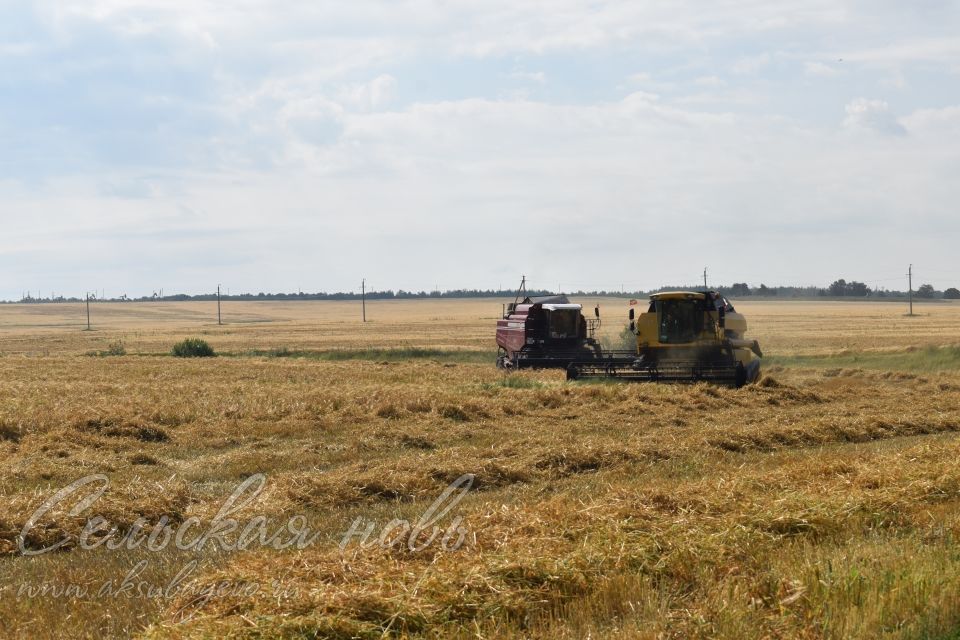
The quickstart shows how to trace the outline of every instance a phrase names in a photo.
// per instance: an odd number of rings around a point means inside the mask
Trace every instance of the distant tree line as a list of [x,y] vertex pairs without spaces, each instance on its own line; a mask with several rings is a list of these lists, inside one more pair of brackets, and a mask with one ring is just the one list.
[[[907,298],[908,292],[882,289],[872,289],[862,282],[839,279],[826,288],[811,286],[768,286],[762,283],[754,288],[743,282],[712,287],[727,297],[740,298],[749,296],[791,298],[841,297],[858,298]],[[490,298],[514,298],[517,290],[502,290],[461,289],[442,291],[409,291],[401,290],[370,291],[365,294],[366,300],[449,299]],[[277,293],[258,292],[228,295],[221,295],[221,301],[295,301],[304,300],[359,301],[363,295],[355,292]],[[701,285],[669,285],[648,291],[598,290],[565,292],[570,296],[589,297],[643,297],[660,291],[702,289]],[[123,295],[112,298],[101,298],[91,295],[91,301],[120,302],[183,301],[216,301],[216,293],[195,295],[181,294],[160,296],[156,294],[134,298]],[[960,299],[960,290],[954,287],[939,292],[930,284],[923,284],[913,293],[916,299]],[[84,302],[85,298],[60,296],[43,298],[25,295],[18,303],[45,303]],[[527,290],[526,296],[548,296],[558,294],[549,290]],[[0,301],[1,305],[15,301]]]
[[[741,297],[754,295],[765,296],[798,297],[847,297],[864,298],[868,297],[893,298],[908,297],[910,292],[884,289],[872,289],[862,282],[839,279],[826,288],[810,287],[768,287],[762,283],[759,287],[751,287],[746,283],[735,283],[729,287],[721,287],[717,290],[731,297]],[[922,284],[914,293],[914,297],[921,299],[960,299],[960,292],[957,288],[951,287],[943,291],[939,291],[929,284]]]
[[[359,301],[364,295],[367,300],[391,300],[395,299],[460,298],[515,297],[517,290],[495,290],[461,289],[442,291],[421,291],[417,292],[401,290],[368,291],[364,294],[355,292],[277,293],[264,293],[221,294],[220,299],[224,301],[261,301],[304,300]],[[206,301],[217,301],[217,293],[191,295],[187,294],[159,295],[132,297],[125,295],[104,298],[91,294],[90,300],[103,302]],[[0,301],[0,303],[57,303],[68,302],[77,303],[86,301],[81,297],[36,297],[28,294],[18,301]],[[556,295],[554,291],[529,289],[524,294],[530,296],[541,296]],[[602,295],[614,295],[614,293],[603,292]]]

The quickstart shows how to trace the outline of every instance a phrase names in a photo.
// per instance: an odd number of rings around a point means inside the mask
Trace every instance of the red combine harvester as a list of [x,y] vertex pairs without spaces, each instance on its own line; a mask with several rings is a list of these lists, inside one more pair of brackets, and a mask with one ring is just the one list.
[[497,366],[506,369],[537,368],[567,368],[571,363],[601,358],[601,348],[593,336],[600,325],[599,306],[594,309],[595,318],[588,319],[583,316],[582,305],[570,303],[566,296],[526,297],[520,302],[521,293],[525,292],[525,277],[514,303],[507,306],[502,319],[497,322],[496,339],[499,350]]
[[600,323],[599,308],[595,309],[596,318],[586,320],[582,313],[582,305],[570,303],[566,296],[562,296],[528,297],[521,302],[508,305],[504,317],[497,322],[496,338],[499,349],[498,367],[508,369],[533,368],[566,368],[573,362],[600,358],[600,346],[593,337]]

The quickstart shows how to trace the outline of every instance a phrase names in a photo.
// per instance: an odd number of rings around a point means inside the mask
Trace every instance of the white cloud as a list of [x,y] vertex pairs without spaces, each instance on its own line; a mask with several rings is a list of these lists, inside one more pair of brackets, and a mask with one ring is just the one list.
[[312,144],[329,144],[334,142],[339,138],[342,128],[343,108],[338,104],[320,96],[316,96],[288,101],[280,110],[279,114],[281,122],[297,137]]
[[882,100],[869,100],[865,98],[859,98],[845,105],[847,115],[844,121],[844,126],[850,129],[861,130],[871,130],[890,135],[905,135],[907,131],[890,110],[888,104]]
[[546,74],[542,72],[513,71],[507,75],[512,79],[535,84],[542,85],[546,84]]
[[934,137],[941,141],[945,146],[949,144],[960,143],[960,106],[949,106],[949,107],[930,109],[920,109],[902,118],[907,129],[914,135]]
[[890,70],[889,75],[888,75],[880,80],[880,85],[886,88],[901,90],[907,87],[907,82],[906,77],[901,68],[895,67]]
[[841,74],[840,70],[837,67],[825,64],[821,62],[813,61],[804,62],[804,72],[807,76],[828,77],[833,77]]
[[770,54],[766,52],[758,55],[743,57],[736,61],[731,68],[732,72],[739,75],[749,75],[754,74],[768,66],[771,62],[771,58]]
[[960,56],[960,41],[953,35],[946,37],[917,37],[897,42],[881,47],[860,49],[844,53],[840,56],[846,61],[887,66],[894,66],[918,62],[951,64]]
[[9,43],[0,43],[0,56],[9,57],[26,56],[34,53],[38,50],[36,44],[25,42],[11,42]]
[[726,85],[725,81],[717,76],[713,75],[705,76],[698,77],[694,80],[694,84],[705,87],[721,87]]
[[397,79],[387,74],[382,74],[368,82],[350,85],[340,89],[337,94],[340,102],[363,111],[376,111],[389,106],[394,100],[397,88]]

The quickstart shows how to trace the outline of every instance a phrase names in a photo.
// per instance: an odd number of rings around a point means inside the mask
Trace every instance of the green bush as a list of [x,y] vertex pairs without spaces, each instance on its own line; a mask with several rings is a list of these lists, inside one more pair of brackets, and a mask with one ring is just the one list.
[[108,349],[104,352],[100,352],[104,355],[109,356],[123,356],[127,354],[126,350],[122,341],[118,341],[113,343],[109,344]]
[[172,355],[176,357],[213,357],[216,355],[212,347],[204,340],[196,338],[188,338],[174,345],[172,351]]
[[108,344],[107,350],[99,350],[89,351],[85,354],[88,356],[97,357],[123,356],[127,354],[125,347],[122,340]]

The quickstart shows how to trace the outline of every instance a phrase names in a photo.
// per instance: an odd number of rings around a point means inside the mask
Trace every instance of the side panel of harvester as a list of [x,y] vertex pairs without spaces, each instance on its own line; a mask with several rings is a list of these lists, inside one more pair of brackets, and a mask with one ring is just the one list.
[[[533,319],[529,315],[529,308],[534,305],[524,304],[518,306],[504,318],[497,321],[496,338],[497,344],[509,359],[514,360],[516,356],[527,345],[527,337],[533,333]],[[528,319],[531,325],[528,329]]]

